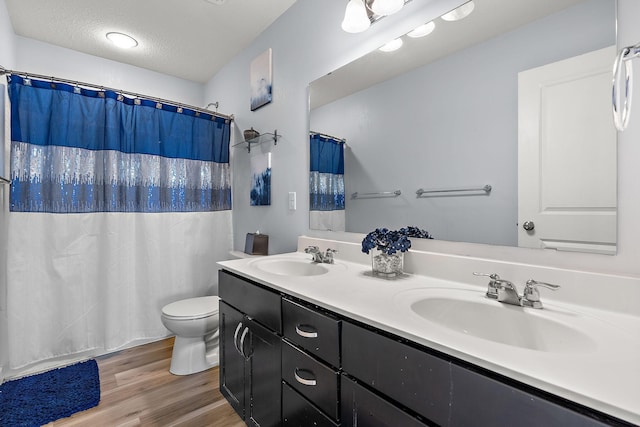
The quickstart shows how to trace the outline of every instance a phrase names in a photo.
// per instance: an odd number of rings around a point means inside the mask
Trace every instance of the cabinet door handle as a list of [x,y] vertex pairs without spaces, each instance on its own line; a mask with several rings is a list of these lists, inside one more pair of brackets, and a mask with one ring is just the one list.
[[[301,369],[296,368],[294,371],[294,376],[297,382],[298,382],[303,385],[308,386],[316,386],[317,382],[315,378],[313,378],[313,373],[307,370]],[[304,378],[299,375],[299,372],[303,372],[308,373],[311,378]]]
[[240,340],[240,352],[243,357],[248,360],[250,358],[251,354],[247,355],[244,351],[244,341],[249,331],[249,328],[247,327],[246,326],[242,333]]
[[[305,338],[317,338],[318,336],[318,332],[312,326],[308,325],[303,325],[299,324],[295,326],[295,330],[298,335]],[[309,329],[310,330],[305,330],[301,328]]]
[[242,351],[239,346],[238,337],[239,332],[243,325],[242,322],[239,322],[236,329],[234,333],[234,346],[238,352],[239,353],[242,355],[243,355]]

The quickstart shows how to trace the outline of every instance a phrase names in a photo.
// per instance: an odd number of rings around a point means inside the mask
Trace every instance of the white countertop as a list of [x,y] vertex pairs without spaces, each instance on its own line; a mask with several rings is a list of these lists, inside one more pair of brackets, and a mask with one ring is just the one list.
[[311,276],[289,276],[267,272],[259,268],[259,263],[275,259],[310,260],[310,255],[299,252],[266,257],[218,262],[221,267],[282,292],[305,300],[345,316],[362,322],[570,400],[633,423],[640,424],[640,317],[568,304],[546,303],[543,310],[525,309],[529,315],[542,316],[583,332],[591,344],[587,350],[567,348],[551,352],[526,349],[479,338],[431,323],[414,313],[409,307],[416,299],[429,293],[445,294],[451,292],[489,304],[498,304],[497,309],[517,309],[483,297],[485,288],[468,284],[418,275],[407,274],[393,281],[371,276],[370,266],[336,259],[336,264],[321,264],[329,270],[326,274]]

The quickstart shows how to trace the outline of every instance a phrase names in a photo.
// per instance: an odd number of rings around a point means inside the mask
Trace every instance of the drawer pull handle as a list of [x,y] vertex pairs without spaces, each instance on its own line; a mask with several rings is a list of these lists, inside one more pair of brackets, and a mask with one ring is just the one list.
[[[298,335],[305,338],[317,338],[318,336],[318,332],[314,330],[312,326],[306,325],[296,325],[295,330]],[[308,331],[301,328],[312,329]]]
[[234,346],[238,352],[239,353],[242,355],[242,352],[239,346],[238,336],[239,332],[243,325],[242,322],[239,322],[235,331],[234,336]]
[[294,376],[297,382],[298,382],[303,385],[308,386],[315,386],[317,382],[315,378],[308,379],[306,378],[301,377],[298,373],[303,371],[312,374],[309,371],[303,370],[296,368],[294,371]]

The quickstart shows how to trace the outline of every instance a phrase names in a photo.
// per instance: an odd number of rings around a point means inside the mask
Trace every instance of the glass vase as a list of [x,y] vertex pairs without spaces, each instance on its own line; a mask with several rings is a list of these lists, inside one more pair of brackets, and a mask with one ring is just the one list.
[[372,269],[373,275],[389,278],[394,278],[401,275],[403,271],[403,252],[397,252],[391,255],[385,253],[376,249],[371,251]]

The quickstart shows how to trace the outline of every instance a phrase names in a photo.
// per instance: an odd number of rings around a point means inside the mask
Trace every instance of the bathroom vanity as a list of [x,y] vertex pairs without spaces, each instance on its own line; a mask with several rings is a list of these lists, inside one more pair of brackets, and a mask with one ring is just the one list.
[[[590,380],[573,382],[572,374],[560,374],[573,360],[579,365],[585,363],[582,351],[589,351],[588,342],[575,341],[576,350],[562,347],[534,348],[535,344],[523,344],[526,348],[479,339],[435,326],[429,330],[433,322],[420,322],[414,312],[422,300],[416,295],[437,295],[440,306],[449,302],[441,296],[445,290],[472,296],[474,305],[484,295],[480,287],[465,287],[459,283],[411,275],[393,281],[370,277],[367,265],[341,261],[333,265],[312,263],[310,257],[300,252],[254,260],[221,261],[219,276],[221,350],[220,390],[248,425],[273,426],[486,426],[507,425],[530,426],[631,426],[640,422],[640,408],[616,407],[589,388]],[[569,314],[551,304],[547,313]],[[470,347],[458,347],[456,340],[470,340]],[[548,378],[536,373],[541,369],[549,371]],[[593,369],[605,369],[605,359]],[[565,381],[571,381],[576,389],[567,389]],[[607,384],[599,382],[594,387],[606,388]],[[465,303],[460,308],[475,308]],[[407,303],[407,313],[401,308]]]

